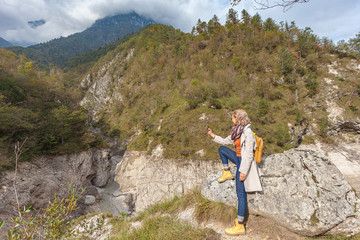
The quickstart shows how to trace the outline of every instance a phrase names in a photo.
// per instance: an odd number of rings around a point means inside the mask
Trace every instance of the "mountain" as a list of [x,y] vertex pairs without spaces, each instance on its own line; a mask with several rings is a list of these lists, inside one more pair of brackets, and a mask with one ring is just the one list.
[[140,29],[147,25],[154,23],[154,21],[140,16],[134,12],[126,14],[122,14],[104,18],[96,21],[93,25],[84,31],[79,33],[76,33],[67,37],[61,37],[48,42],[27,47],[28,48],[14,47],[8,49],[18,54],[23,54],[28,58],[37,62],[41,67],[47,67],[50,63],[60,67],[62,67],[70,58],[93,50],[122,38],[127,35]]
[[[129,141],[128,149],[150,152],[162,144],[166,158],[214,159],[218,158],[217,145],[207,136],[205,129],[208,124],[216,134],[225,137],[230,134],[231,122],[227,114],[235,109],[242,108],[248,112],[254,132],[264,139],[264,151],[265,155],[296,147],[303,143],[325,142],[330,143],[341,137],[347,139],[357,139],[360,98],[360,86],[358,81],[360,73],[359,56],[339,51],[328,39],[320,39],[309,29],[301,29],[293,25],[278,26],[272,19],[262,20],[259,15],[255,15],[248,21],[228,21],[224,27],[215,18],[207,22],[199,22],[191,35],[164,25],[151,25],[138,35],[121,44],[101,58],[84,76],[81,85],[87,91],[81,103],[89,112],[105,133]],[[341,129],[349,131],[348,137]]]
[[13,46],[11,43],[0,37],[0,47],[9,47]]

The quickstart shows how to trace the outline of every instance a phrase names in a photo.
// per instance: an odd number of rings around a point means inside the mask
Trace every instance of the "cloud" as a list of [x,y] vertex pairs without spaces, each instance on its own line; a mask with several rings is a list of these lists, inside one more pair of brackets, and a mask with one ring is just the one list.
[[336,42],[342,39],[348,40],[347,39],[355,36],[355,34],[360,32],[360,15],[358,14],[360,11],[360,1],[352,0],[343,1],[333,0],[311,0],[307,3],[293,5],[288,11],[284,12],[282,8],[273,8],[265,10],[260,10],[258,11],[254,10],[254,5],[251,1],[247,0],[245,1],[248,5],[244,8],[252,15],[258,12],[264,20],[268,17],[274,18],[278,24],[281,21],[286,21],[288,22],[295,21],[296,25],[300,28],[310,27],[314,32],[314,33],[320,37],[328,37]]
[[[65,37],[71,34],[85,30],[98,19],[111,15],[128,12],[133,10],[160,23],[171,25],[189,33],[199,18],[204,21],[210,20],[215,13],[224,24],[227,12],[230,7],[230,0],[105,0],[26,0],[1,0],[0,15],[0,36],[11,42],[30,42],[34,43],[45,42],[61,36]],[[290,22],[294,20],[301,29],[309,25],[319,36],[327,36],[335,40],[351,37],[360,31],[358,24],[360,16],[360,1],[350,0],[346,1],[330,0],[312,0],[308,3],[296,5],[288,11],[284,13],[281,8],[275,8],[258,12],[264,18],[271,17],[278,22],[282,20]],[[244,7],[252,16],[255,12],[253,0],[244,0],[234,8],[240,12]],[[46,23],[34,29],[26,23],[37,19],[44,19]]]

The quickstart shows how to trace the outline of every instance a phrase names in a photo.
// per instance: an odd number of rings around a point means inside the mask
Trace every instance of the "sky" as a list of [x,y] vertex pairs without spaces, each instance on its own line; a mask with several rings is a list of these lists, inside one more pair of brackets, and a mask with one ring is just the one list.
[[[185,32],[190,32],[197,20],[208,21],[216,14],[223,24],[226,20],[226,15],[230,7],[230,0],[85,0],[0,0],[0,37],[13,43],[32,44],[46,42],[55,38],[64,37],[77,32],[81,32],[92,25],[96,20],[107,16],[134,11],[141,15],[148,17],[159,23],[170,25]],[[318,37],[327,37],[336,42],[342,39],[347,40],[360,32],[360,0],[311,0],[307,3],[297,4],[285,12],[280,7],[263,10],[256,10],[254,0],[242,0],[234,9],[240,13],[244,9],[252,15],[258,12],[264,20],[269,17],[273,18],[276,22],[285,21],[289,22],[294,21],[299,28],[310,27]],[[27,22],[36,22],[38,26]]]

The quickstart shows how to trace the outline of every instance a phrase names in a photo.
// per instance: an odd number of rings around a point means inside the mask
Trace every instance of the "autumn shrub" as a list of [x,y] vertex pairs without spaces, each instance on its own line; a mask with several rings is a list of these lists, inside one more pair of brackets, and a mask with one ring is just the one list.
[[77,203],[82,194],[83,190],[80,193],[70,184],[69,193],[66,197],[59,197],[55,194],[53,201],[48,203],[46,208],[34,212],[30,207],[25,207],[23,210],[19,209],[18,214],[19,216],[11,218],[11,222],[13,223],[13,227],[6,232],[1,231],[1,229],[5,222],[4,220],[0,222],[0,231],[3,237],[10,240],[17,239],[23,239],[27,240],[38,239],[64,239],[72,236],[74,231],[71,227],[70,217],[72,212],[77,209]]

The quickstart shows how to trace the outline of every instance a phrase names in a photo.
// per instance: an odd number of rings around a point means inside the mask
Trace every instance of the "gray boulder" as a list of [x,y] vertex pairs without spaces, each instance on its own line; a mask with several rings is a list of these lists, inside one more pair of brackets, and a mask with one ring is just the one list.
[[[254,213],[273,218],[280,224],[292,231],[307,236],[312,236],[322,234],[334,228],[348,218],[355,216],[357,198],[355,192],[335,166],[323,155],[311,150],[305,150],[293,149],[282,153],[269,156],[261,164],[263,192],[259,193],[248,193],[248,205],[250,213]],[[237,206],[237,199],[235,189],[235,181],[227,181],[221,184],[217,183],[217,179],[222,174],[219,172],[211,175],[203,182],[201,190],[202,195],[210,200],[218,202],[223,202],[230,205]]]
[[95,172],[95,176],[92,180],[91,182],[94,186],[101,187],[105,187],[108,182],[109,178],[110,178],[111,162],[110,158],[111,158],[110,154],[110,150],[106,150],[104,149],[101,151],[97,151],[93,153],[93,157],[92,166]]

